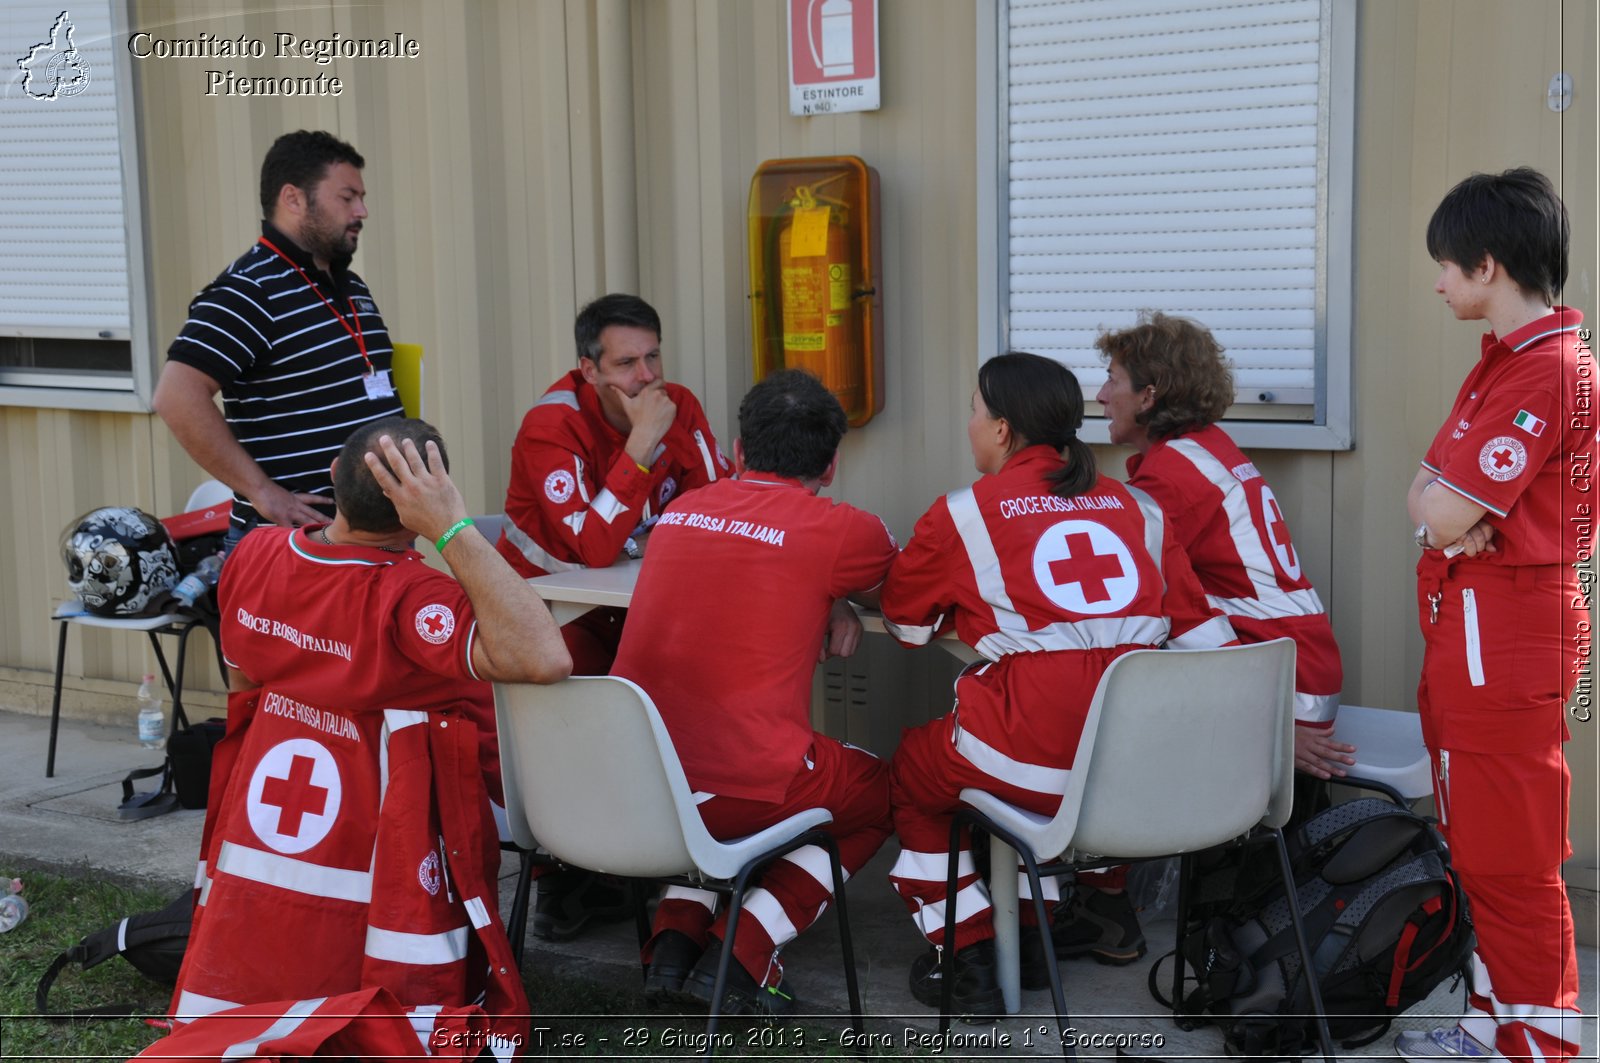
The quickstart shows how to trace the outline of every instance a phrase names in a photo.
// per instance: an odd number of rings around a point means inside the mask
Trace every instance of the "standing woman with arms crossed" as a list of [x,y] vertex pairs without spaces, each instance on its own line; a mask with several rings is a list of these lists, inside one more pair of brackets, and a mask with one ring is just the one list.
[[1425,234],[1428,252],[1442,267],[1435,286],[1457,319],[1487,321],[1481,354],[1422,461],[1406,501],[1422,554],[1418,567],[1418,601],[1425,651],[1418,697],[1425,741],[1432,757],[1439,822],[1473,911],[1478,941],[1471,968],[1468,1012],[1456,1026],[1399,1035],[1395,1049],[1405,1059],[1457,1058],[1568,1060],[1579,1053],[1578,977],[1572,919],[1559,867],[1571,850],[1567,838],[1569,775],[1560,744],[1568,737],[1563,711],[1575,682],[1574,637],[1584,612],[1575,570],[1575,519],[1588,513],[1568,472],[1593,457],[1594,423],[1575,411],[1579,351],[1588,339],[1577,310],[1552,305],[1566,278],[1570,226],[1564,206],[1546,176],[1523,167],[1497,175],[1473,174],[1450,191],[1436,210]]

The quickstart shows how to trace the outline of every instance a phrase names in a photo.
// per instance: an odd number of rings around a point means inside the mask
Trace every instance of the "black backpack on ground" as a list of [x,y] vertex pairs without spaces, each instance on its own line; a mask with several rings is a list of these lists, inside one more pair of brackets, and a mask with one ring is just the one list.
[[60,972],[69,964],[76,963],[85,971],[120,954],[150,980],[166,985],[175,985],[188,942],[194,901],[194,890],[187,889],[161,910],[137,913],[84,937],[79,943],[58,956],[43,975],[36,989],[36,1010],[38,1014],[60,1019],[129,1015],[135,1010],[129,1005],[117,1004],[54,1014],[48,1006],[48,993]]
[[[1332,1037],[1355,1049],[1387,1033],[1393,1018],[1429,995],[1441,981],[1463,972],[1474,943],[1470,917],[1443,840],[1426,819],[1388,800],[1365,798],[1333,806],[1314,816],[1286,837],[1300,906]],[[1178,945],[1197,983],[1179,1008],[1196,1025],[1217,1024],[1232,1055],[1295,1058],[1316,1048],[1316,1030],[1287,903],[1271,846],[1226,850],[1197,865],[1188,923]],[[1148,986],[1157,1000],[1171,1006],[1163,996],[1159,961],[1152,967]]]

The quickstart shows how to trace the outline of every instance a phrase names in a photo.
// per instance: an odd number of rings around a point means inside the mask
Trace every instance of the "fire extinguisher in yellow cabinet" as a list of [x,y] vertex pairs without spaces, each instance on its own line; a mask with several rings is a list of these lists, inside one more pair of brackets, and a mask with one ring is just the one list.
[[848,411],[864,406],[863,358],[856,348],[858,331],[852,316],[857,312],[851,251],[849,207],[844,201],[819,195],[819,189],[845,176],[841,174],[797,188],[788,208],[773,221],[778,227],[779,306],[784,365],[809,370],[828,383]]

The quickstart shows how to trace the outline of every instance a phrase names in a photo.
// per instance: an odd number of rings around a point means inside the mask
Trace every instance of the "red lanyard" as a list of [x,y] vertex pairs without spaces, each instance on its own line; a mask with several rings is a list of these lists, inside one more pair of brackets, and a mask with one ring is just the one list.
[[357,345],[366,367],[366,375],[374,375],[375,369],[368,355],[360,322],[352,298],[350,302],[351,316],[349,320],[323,295],[318,287],[299,265],[264,236],[259,238],[259,243],[270,249],[297,271],[305,281],[307,285],[322,301]]

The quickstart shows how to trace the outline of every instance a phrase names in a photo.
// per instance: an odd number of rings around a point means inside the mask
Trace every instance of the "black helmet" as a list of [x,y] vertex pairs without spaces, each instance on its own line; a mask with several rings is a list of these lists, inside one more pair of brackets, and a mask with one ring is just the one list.
[[91,511],[67,528],[61,540],[62,556],[68,571],[68,585],[90,614],[109,617],[147,615],[156,611],[178,578],[176,553],[168,532],[155,517],[139,509],[128,507],[104,507]]

